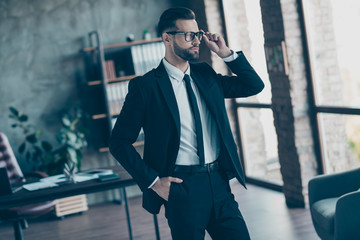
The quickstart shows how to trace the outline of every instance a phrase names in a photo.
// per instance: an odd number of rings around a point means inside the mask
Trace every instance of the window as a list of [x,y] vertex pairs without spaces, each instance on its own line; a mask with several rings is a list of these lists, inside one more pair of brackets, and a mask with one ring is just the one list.
[[253,67],[265,83],[265,89],[259,94],[249,98],[241,98],[237,99],[233,102],[238,122],[237,129],[241,152],[241,157],[244,163],[245,171],[248,180],[252,180],[260,184],[274,187],[278,189],[283,185],[277,149],[277,138],[274,125],[273,114],[271,108],[271,86],[267,71],[264,46],[263,30],[260,5],[260,0],[246,0],[242,1],[232,0],[223,0],[223,5],[227,35],[229,45],[233,50],[241,49]]
[[282,185],[282,178],[279,170],[280,166],[277,151],[277,138],[273,121],[273,115],[271,109],[261,108],[250,108],[238,107],[238,117],[240,126],[241,140],[243,151],[245,169],[247,176],[280,185]]
[[340,172],[355,168],[360,166],[360,70],[357,59],[360,52],[360,35],[357,28],[360,24],[360,1],[356,0],[339,1],[335,0],[329,0],[327,1],[302,1],[304,12],[307,39],[309,50],[310,63],[312,71],[312,83],[314,91],[314,100],[315,104],[314,108],[317,115],[319,136],[322,155],[322,165],[324,173],[331,173]]

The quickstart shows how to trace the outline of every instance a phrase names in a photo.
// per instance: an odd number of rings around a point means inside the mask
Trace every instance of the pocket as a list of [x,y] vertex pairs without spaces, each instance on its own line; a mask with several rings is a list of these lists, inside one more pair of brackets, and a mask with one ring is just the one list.
[[173,197],[172,197],[174,193],[173,194],[174,190],[175,186],[176,188],[177,183],[173,182],[171,182],[169,190],[168,202],[170,202]]

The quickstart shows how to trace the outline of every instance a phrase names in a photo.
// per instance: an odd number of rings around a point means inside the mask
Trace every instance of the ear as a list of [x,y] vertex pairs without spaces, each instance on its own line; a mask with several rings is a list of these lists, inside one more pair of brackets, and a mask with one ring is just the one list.
[[170,38],[169,34],[165,33],[163,33],[162,36],[162,40],[165,44],[170,42]]

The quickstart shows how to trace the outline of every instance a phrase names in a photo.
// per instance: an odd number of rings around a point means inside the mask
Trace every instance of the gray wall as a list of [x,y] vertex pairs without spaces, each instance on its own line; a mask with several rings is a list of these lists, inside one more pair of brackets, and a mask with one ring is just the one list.
[[[9,117],[9,106],[13,106],[25,112],[37,129],[43,130],[44,138],[51,141],[54,146],[58,146],[55,136],[61,126],[60,121],[61,114],[65,109],[82,102],[80,96],[86,80],[84,65],[84,60],[81,50],[89,45],[87,34],[94,30],[99,30],[102,34],[103,44],[125,42],[127,34],[134,33],[136,41],[141,39],[143,30],[148,30],[154,38],[156,34],[155,27],[162,12],[169,7],[176,6],[189,6],[194,9],[197,15],[200,28],[207,29],[204,13],[204,5],[203,0],[72,0],[53,0],[49,1],[33,0],[0,0],[0,124],[0,128],[8,137],[23,171],[27,172],[31,170],[31,165],[26,162],[22,156],[16,152],[23,139],[20,130],[11,128],[12,121]],[[112,164],[111,156],[105,153],[99,153],[95,147],[90,147],[85,150],[82,164],[82,169],[101,167]],[[113,195],[109,193],[88,196],[89,204],[111,199]],[[130,188],[127,196],[137,195],[139,191],[135,188]],[[202,53],[202,61],[208,59],[208,50],[204,49]],[[118,197],[118,193],[115,193],[114,197]]]
[[[7,134],[23,170],[28,172],[29,166],[17,152],[17,148],[23,139],[19,129],[12,129],[10,126],[12,122],[8,117],[9,113],[8,106],[14,106],[28,114],[31,122],[39,129],[43,130],[46,138],[51,139],[54,145],[56,145],[55,135],[60,127],[60,120],[61,112],[70,106],[80,102],[79,90],[86,80],[83,57],[80,50],[88,45],[87,33],[96,29],[101,30],[104,44],[120,42],[124,42],[127,35],[132,32],[136,39],[142,39],[142,30],[147,29],[155,36],[155,26],[162,11],[171,5],[169,0],[104,0],[100,1],[90,0],[58,0],[46,1],[0,0],[0,130]],[[83,163],[84,168],[105,165],[100,163],[107,158],[107,154],[98,154],[95,149],[89,149],[86,154]]]

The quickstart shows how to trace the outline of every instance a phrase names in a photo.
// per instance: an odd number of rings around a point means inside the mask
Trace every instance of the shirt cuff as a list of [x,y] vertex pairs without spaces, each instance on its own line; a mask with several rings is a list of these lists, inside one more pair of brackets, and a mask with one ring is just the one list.
[[231,49],[232,53],[230,56],[223,58],[222,59],[226,62],[230,62],[238,58],[238,54],[234,51],[232,50]]
[[156,177],[156,178],[148,188],[148,189],[152,188],[152,187],[156,182],[159,178],[159,176]]

